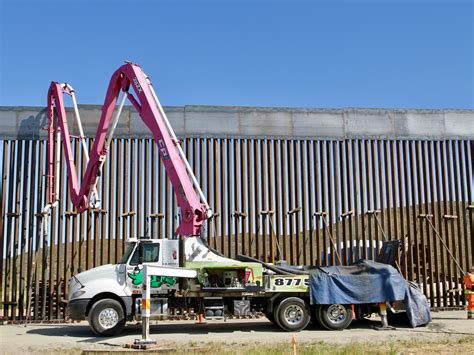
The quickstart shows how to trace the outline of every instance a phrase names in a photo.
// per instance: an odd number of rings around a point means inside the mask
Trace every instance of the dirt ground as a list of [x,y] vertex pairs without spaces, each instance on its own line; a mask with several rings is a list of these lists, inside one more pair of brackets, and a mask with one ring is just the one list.
[[[244,350],[251,344],[268,348],[280,344],[292,351],[292,335],[296,336],[297,346],[308,350],[315,344],[321,344],[320,349],[340,349],[339,353],[346,353],[342,349],[351,349],[358,353],[367,353],[362,349],[371,350],[381,346],[382,353],[397,353],[401,351],[392,351],[397,344],[419,344],[416,348],[423,349],[427,352],[448,353],[455,349],[455,353],[474,353],[474,320],[467,320],[465,311],[432,312],[433,321],[430,325],[413,329],[405,325],[395,323],[396,330],[378,331],[371,327],[380,324],[377,318],[353,323],[350,328],[343,331],[329,331],[310,325],[306,330],[294,334],[281,331],[266,319],[253,319],[220,321],[209,322],[204,325],[198,325],[193,321],[162,321],[151,326],[150,330],[152,339],[156,340],[164,348],[174,348],[184,352],[217,353],[209,350],[209,344],[213,344],[212,349],[221,349],[221,353],[239,349]],[[42,354],[53,352],[71,354],[107,351],[120,352],[125,344],[130,344],[141,335],[141,326],[137,324],[129,324],[121,336],[110,338],[96,337],[89,329],[87,322],[71,324],[50,324],[18,325],[0,325],[0,353],[5,354],[33,353]],[[195,350],[183,351],[186,347]],[[419,353],[419,351],[408,351],[408,353]],[[320,354],[326,352],[317,350]],[[365,343],[365,347],[359,346]]]

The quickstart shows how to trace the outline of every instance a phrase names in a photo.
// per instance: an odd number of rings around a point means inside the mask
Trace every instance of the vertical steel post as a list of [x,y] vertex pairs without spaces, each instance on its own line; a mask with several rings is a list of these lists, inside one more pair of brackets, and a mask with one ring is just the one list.
[[142,292],[141,310],[142,320],[142,339],[135,339],[134,344],[146,349],[146,346],[149,345],[156,344],[156,342],[150,338],[149,325],[150,327],[150,318],[151,314],[150,309],[151,301],[150,296],[150,281],[149,276],[148,265],[143,265]]
[[150,283],[148,275],[148,266],[144,265],[143,269],[142,300],[142,340],[148,341],[149,337],[149,331],[150,309]]

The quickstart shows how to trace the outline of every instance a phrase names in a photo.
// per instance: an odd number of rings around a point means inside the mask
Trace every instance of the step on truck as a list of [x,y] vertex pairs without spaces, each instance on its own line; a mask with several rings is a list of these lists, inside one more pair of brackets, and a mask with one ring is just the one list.
[[[150,318],[179,314],[201,314],[207,319],[225,319],[229,314],[245,316],[255,312],[263,312],[268,319],[287,332],[303,330],[313,318],[329,329],[343,329],[351,323],[353,312],[349,305],[310,306],[308,283],[309,275],[297,268],[270,265],[246,256],[240,256],[235,260],[225,257],[209,247],[201,236],[204,223],[214,216],[198,183],[154,90],[151,80],[136,63],[127,62],[114,72],[109,84],[92,148],[88,151],[81,122],[74,89],[69,84],[52,82],[48,91],[47,202],[43,211],[43,234],[48,234],[48,213],[59,204],[60,147],[62,143],[67,171],[69,193],[76,212],[100,208],[100,201],[97,186],[110,144],[126,99],[132,104],[147,127],[151,130],[162,162],[175,192],[180,220],[175,235],[151,239],[145,238],[128,240],[126,250],[120,262],[113,265],[103,265],[72,276],[69,288],[67,309],[71,320],[88,320],[92,330],[99,335],[108,336],[120,333],[127,321],[141,320],[143,265],[154,269],[150,281]],[[80,184],[71,147],[71,142],[64,100],[65,95],[71,96],[75,121],[79,134],[83,157],[87,165]]]

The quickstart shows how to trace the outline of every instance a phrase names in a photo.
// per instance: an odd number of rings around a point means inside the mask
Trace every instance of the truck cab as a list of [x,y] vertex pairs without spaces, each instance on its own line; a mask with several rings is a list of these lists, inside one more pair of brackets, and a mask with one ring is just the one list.
[[[69,315],[72,320],[83,320],[87,318],[91,327],[97,334],[104,335],[111,334],[122,329],[127,319],[131,321],[138,312],[141,295],[143,268],[144,264],[174,268],[179,266],[179,241],[163,239],[129,239],[126,244],[125,252],[119,263],[100,266],[80,273],[71,277],[70,284],[68,307]],[[166,295],[179,287],[177,277],[155,276],[151,280],[151,294],[156,295]]]

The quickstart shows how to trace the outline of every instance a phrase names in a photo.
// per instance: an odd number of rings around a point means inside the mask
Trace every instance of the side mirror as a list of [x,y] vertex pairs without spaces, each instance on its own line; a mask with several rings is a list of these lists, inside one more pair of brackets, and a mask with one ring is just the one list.
[[143,255],[144,257],[143,243],[139,243],[138,248],[138,265],[143,264]]

